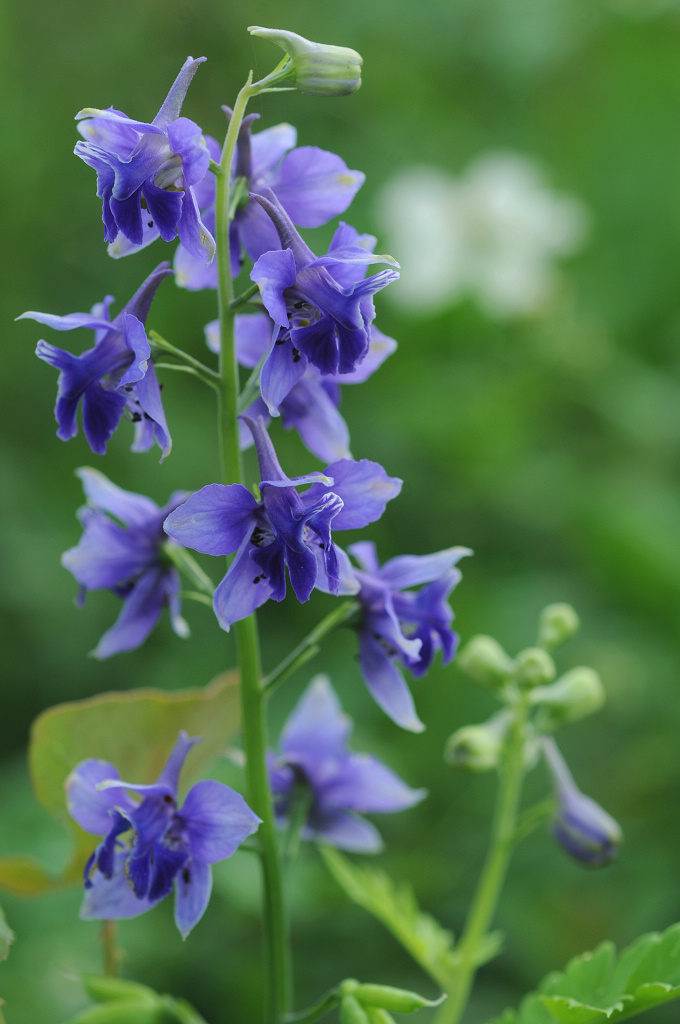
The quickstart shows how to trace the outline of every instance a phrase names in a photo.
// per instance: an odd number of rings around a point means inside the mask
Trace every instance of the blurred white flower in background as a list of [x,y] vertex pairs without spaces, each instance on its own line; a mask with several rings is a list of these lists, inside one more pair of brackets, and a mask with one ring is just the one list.
[[584,204],[574,197],[554,192],[546,184],[539,163],[524,156],[509,152],[492,152],[475,159],[458,179],[432,166],[412,166],[388,181],[379,196],[377,212],[391,252],[401,263],[401,279],[390,290],[392,299],[403,307],[431,312],[447,307],[471,293],[489,316],[501,319],[537,312],[549,299],[557,281],[554,259],[574,253],[585,241],[590,217]]

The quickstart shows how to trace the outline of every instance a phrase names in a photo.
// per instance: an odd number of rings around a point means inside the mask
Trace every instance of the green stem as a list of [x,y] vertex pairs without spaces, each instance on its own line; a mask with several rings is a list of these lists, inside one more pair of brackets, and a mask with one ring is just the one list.
[[293,651],[282,660],[279,664],[262,682],[262,690],[269,693],[294,671],[316,654],[319,649],[318,644],[328,634],[349,620],[359,608],[357,602],[350,600],[340,605],[327,615],[301,642]]
[[337,1006],[340,1000],[339,988],[332,989],[317,1003],[305,1010],[295,1014],[289,1014],[284,1019],[284,1024],[314,1024],[329,1012]]
[[524,774],[524,759],[528,705],[526,698],[523,694],[516,707],[516,717],[510,732],[501,771],[500,787],[495,810],[490,845],[462,936],[457,948],[458,964],[453,976],[447,999],[440,1009],[435,1019],[435,1024],[458,1024],[465,1010],[476,971],[477,952],[494,916],[515,842],[518,811]]
[[163,546],[163,551],[165,555],[196,587],[200,591],[211,599],[215,589],[212,581],[186,549],[171,540],[166,540]]
[[151,329],[149,336],[152,342],[160,348],[173,355],[187,365],[192,367],[196,370],[203,376],[210,378],[214,381],[219,380],[219,374],[202,362],[166,340],[155,331]]
[[[261,688],[261,661],[256,618],[254,614],[234,624],[239,660],[243,742],[245,755],[248,799],[253,810],[262,820],[257,834],[263,881],[263,905],[266,966],[266,1024],[277,1024],[289,1008],[290,975],[287,926],[277,837],[266,763],[265,697]],[[226,484],[243,483],[244,477],[238,430],[238,375],[234,339],[234,293],[229,256],[230,171],[240,128],[249,98],[258,91],[252,85],[252,72],[235,102],[220,161],[221,173],[216,176],[216,234],[218,269],[218,299],[220,330],[219,436],[222,477]]]
[[116,923],[112,920],[103,920],[101,930],[101,938],[103,953],[103,958],[104,974],[108,977],[118,977],[122,954],[117,945],[117,932]]

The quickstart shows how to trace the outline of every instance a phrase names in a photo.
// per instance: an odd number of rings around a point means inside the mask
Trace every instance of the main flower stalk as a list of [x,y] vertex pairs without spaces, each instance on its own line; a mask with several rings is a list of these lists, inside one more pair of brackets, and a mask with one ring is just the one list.
[[[265,696],[261,684],[261,661],[256,615],[252,615],[235,623],[239,663],[243,742],[246,761],[247,788],[250,805],[262,820],[257,834],[263,881],[265,955],[267,970],[266,993],[266,1022],[270,1024],[280,1021],[289,1008],[290,974],[287,925],[277,838],[266,766],[266,748]],[[218,304],[221,338],[219,373],[219,435],[222,475],[225,484],[244,483],[237,419],[239,384],[234,339],[234,294],[229,255],[229,232],[230,174],[235,147],[248,100],[259,91],[258,85],[252,86],[252,73],[237,98],[223,147],[216,187],[216,235],[218,270]]]

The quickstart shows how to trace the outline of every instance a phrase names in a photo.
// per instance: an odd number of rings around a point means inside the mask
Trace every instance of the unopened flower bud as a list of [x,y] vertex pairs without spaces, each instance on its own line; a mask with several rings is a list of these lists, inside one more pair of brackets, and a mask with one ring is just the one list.
[[366,1007],[378,1007],[390,1012],[411,1013],[424,1007],[432,1007],[438,1005],[444,997],[434,1001],[425,998],[414,992],[384,985],[372,984],[360,984],[354,992],[354,996]]
[[341,997],[339,1012],[340,1024],[369,1024],[369,1018],[366,1011],[353,994],[349,993]]
[[471,638],[459,654],[457,660],[457,664],[463,671],[477,682],[486,687],[497,689],[513,676],[515,669],[515,663],[506,653],[498,642],[490,636],[478,635]]
[[551,685],[535,689],[531,695],[532,703],[540,705],[544,712],[541,724],[544,728],[552,728],[584,717],[598,710],[605,700],[604,690],[598,673],[590,668],[582,666],[574,669],[562,676]]
[[498,765],[506,733],[512,718],[511,713],[505,710],[495,715],[485,723],[462,727],[450,736],[445,749],[445,759],[451,766],[469,771],[479,772],[491,770]]
[[551,651],[562,645],[576,633],[580,625],[579,617],[571,605],[564,603],[556,603],[545,607],[540,615],[539,645],[547,650]]
[[154,1002],[141,1001],[137,999],[124,999],[94,1004],[66,1024],[159,1024],[161,1009],[158,1001]]
[[552,776],[557,802],[557,812],[551,827],[552,834],[566,852],[580,862],[588,866],[605,866],[615,857],[623,837],[620,826],[601,806],[578,789],[564,760],[552,739],[545,739],[543,743],[544,754]]
[[530,689],[550,683],[555,677],[556,670],[553,660],[547,652],[540,648],[527,648],[518,654],[516,661],[517,666],[515,675],[518,685],[525,689]]
[[81,976],[81,981],[87,995],[92,999],[98,1002],[107,1002],[125,999],[136,999],[141,1001],[148,1000],[153,1002],[157,1001],[157,995],[153,990],[142,984],[109,976],[87,974]]
[[360,87],[362,58],[356,51],[350,48],[312,42],[293,32],[252,26],[248,30],[251,34],[269,39],[281,47],[289,57],[291,64],[289,77],[300,91],[311,95],[336,96],[351,94]]

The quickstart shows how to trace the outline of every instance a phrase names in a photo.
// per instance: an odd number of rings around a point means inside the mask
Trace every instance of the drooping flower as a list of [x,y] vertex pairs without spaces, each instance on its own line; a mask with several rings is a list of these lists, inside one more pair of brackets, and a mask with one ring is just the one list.
[[[441,650],[444,664],[453,659],[458,641],[457,635],[451,628],[453,613],[446,599],[462,575],[456,565],[461,557],[471,554],[470,548],[455,547],[427,556],[398,556],[379,566],[373,542],[358,542],[348,549],[362,567],[354,573],[361,587],[357,595],[362,611],[359,633],[359,653],[362,675],[374,699],[397,724],[412,731],[421,731],[424,727],[416,713],[412,697],[398,663],[419,677],[428,671],[436,651]],[[426,584],[418,591],[407,589]]]
[[77,546],[66,551],[62,557],[62,565],[71,572],[81,586],[82,594],[89,590],[108,589],[122,599],[123,606],[117,621],[102,637],[93,654],[100,659],[139,647],[146,639],[156,624],[164,607],[168,605],[173,631],[182,638],[188,636],[188,628],[180,613],[180,580],[177,571],[164,556],[163,549],[168,539],[163,530],[163,521],[186,497],[186,492],[175,492],[165,506],[160,508],[148,497],[121,489],[96,470],[86,467],[78,469],[88,503],[78,513],[84,532]]
[[[349,169],[339,156],[314,146],[296,147],[297,131],[286,122],[251,135],[252,122],[260,115],[252,114],[244,118],[239,134],[232,172],[232,181],[241,180],[242,195],[230,226],[229,240],[232,276],[237,276],[242,266],[242,249],[255,262],[263,253],[279,248],[279,239],[273,223],[259,204],[249,197],[248,193],[270,188],[294,223],[301,227],[318,227],[346,210],[366,177],[363,173]],[[208,266],[195,258],[184,246],[179,245],[174,264],[177,284],[191,290],[217,287],[217,269],[214,263]],[[201,185],[199,204],[203,221],[211,231],[215,231],[215,178],[209,174]],[[206,141],[213,159],[219,162],[220,152],[216,142],[207,136]]]
[[616,855],[623,836],[620,826],[601,806],[581,792],[576,785],[569,769],[552,737],[545,737],[542,741],[543,753],[551,775],[557,803],[556,813],[551,826],[553,836],[566,852],[575,859],[588,866],[602,866],[608,864]]
[[107,762],[90,758],[77,765],[66,781],[67,810],[84,831],[104,837],[85,867],[85,896],[80,913],[82,919],[118,919],[139,916],[175,889],[175,922],[184,939],[204,913],[210,897],[212,882],[211,864],[230,857],[247,837],[256,831],[260,821],[240,795],[222,783],[210,780],[200,781],[190,789],[182,805],[178,805],[179,776],[189,749],[200,740],[181,733],[157,781],[147,786],[123,782],[116,768]]
[[[363,383],[396,348],[397,342],[371,325],[369,352],[352,374],[322,377],[316,368],[305,361],[304,373],[292,386],[287,395],[280,400],[279,408],[284,428],[297,430],[305,446],[321,460],[328,462],[343,458],[351,458],[349,433],[347,425],[338,408],[340,400],[340,384]],[[273,326],[269,316],[263,313],[237,314],[235,318],[235,348],[238,362],[246,368],[255,368],[270,348]],[[205,329],[207,343],[212,352],[218,353],[220,348],[219,321],[212,321]],[[269,417],[269,411],[263,399],[258,397],[245,411],[252,420],[260,416],[267,421]],[[246,447],[252,444],[252,436],[244,424],[241,433],[241,446]]]
[[448,307],[470,294],[490,317],[503,320],[534,313],[542,308],[554,292],[557,282],[556,261],[577,251],[586,239],[589,217],[588,210],[578,198],[550,190],[540,164],[524,155],[508,152],[482,154],[457,178],[435,167],[417,166],[402,171],[384,186],[377,211],[390,245],[403,254],[401,282],[390,294],[392,300],[406,308],[431,313]]
[[[377,263],[396,264],[392,257],[372,254],[362,243],[366,239],[344,224],[339,227],[327,256],[316,257],[299,235],[284,208],[271,190],[265,188],[262,193],[252,195],[268,214],[277,230],[282,248],[262,254],[250,275],[260,288],[262,300],[276,326],[286,330],[290,352],[302,354],[325,375],[352,373],[369,351],[370,327],[375,315],[373,295],[399,277],[395,270],[384,270],[365,279],[366,265]],[[262,392],[268,406],[276,408],[275,394],[285,367],[291,373],[290,359],[284,352],[278,355],[275,344],[262,371]]]
[[319,675],[312,681],[287,722],[280,740],[280,755],[269,754],[269,774],[277,823],[284,828],[295,813],[295,803],[300,800],[305,810],[301,838],[317,840],[350,850],[369,853],[381,850],[382,842],[374,826],[358,816],[365,813],[391,813],[411,807],[424,798],[425,790],[413,790],[379,760],[367,754],[357,754],[350,751],[347,744],[353,723],[344,713],[327,676]]
[[81,399],[83,404],[83,429],[92,452],[104,455],[108,442],[126,411],[136,426],[132,451],[147,451],[156,440],[165,458],[169,453],[172,445],[161,400],[160,390],[144,325],[152,301],[161,280],[171,272],[167,263],[162,263],[153,271],[118,315],[111,322],[108,310],[114,299],[109,295],[89,313],[77,313],[61,316],[30,311],[16,319],[29,318],[60,331],[84,327],[95,330],[95,346],[78,357],[40,340],[35,351],[38,357],[60,370],[55,416],[59,425],[57,436],[62,440],[69,440],[77,434],[76,412]]
[[[246,420],[255,442],[261,477],[259,503],[244,486],[211,484],[192,495],[167,518],[164,527],[169,536],[186,546],[207,554],[221,556],[237,552],[228,572],[214,593],[214,609],[221,627],[228,631],[232,623],[246,617],[270,598],[280,602],[286,595],[286,568],[297,600],[305,602],[315,587],[334,594],[356,592],[357,584],[347,556],[332,540],[331,529],[359,529],[381,517],[387,501],[399,494],[402,481],[389,477],[381,466],[371,461],[338,460],[323,471],[289,479],[283,472],[262,420]],[[300,496],[296,488],[309,483],[311,487]]]
[[[201,221],[194,188],[199,185],[209,169],[210,154],[200,128],[192,121],[179,115],[189,85],[197,68],[205,59],[188,57],[154,120],[150,123],[134,120],[112,107],[107,109],[84,108],[75,117],[82,122],[78,129],[86,140],[77,143],[74,152],[97,172],[97,195],[102,199],[106,241],[111,243],[110,253],[114,256],[124,255],[148,244],[160,235],[165,241],[172,241],[178,233],[182,243],[194,257],[204,262],[210,262],[216,253],[214,239]],[[124,240],[115,244],[120,233]]]

